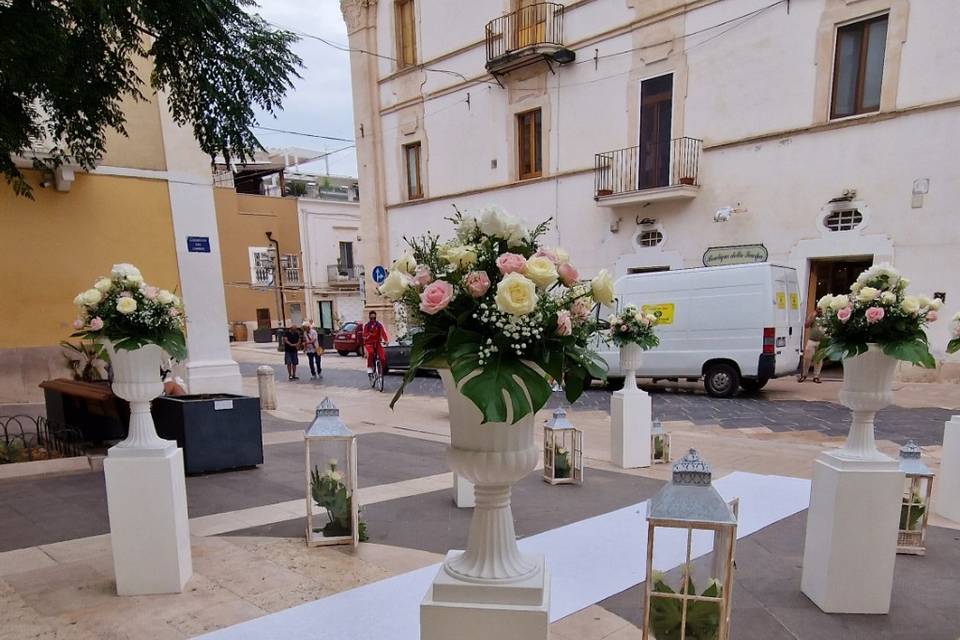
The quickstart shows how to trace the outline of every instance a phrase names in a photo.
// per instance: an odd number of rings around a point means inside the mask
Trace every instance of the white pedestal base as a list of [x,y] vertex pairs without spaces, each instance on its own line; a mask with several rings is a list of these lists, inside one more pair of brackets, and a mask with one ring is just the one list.
[[612,463],[622,468],[630,468],[647,467],[651,465],[651,453],[650,449],[652,405],[650,396],[644,391],[639,389],[623,389],[612,394],[611,403],[611,421],[610,458]]
[[118,595],[140,595],[182,592],[184,585],[192,574],[192,566],[182,450],[173,444],[160,455],[153,452],[143,456],[130,449],[118,451],[112,447],[103,463],[107,494],[112,547]]
[[452,486],[453,500],[458,508],[471,508],[475,507],[475,500],[474,485],[470,481],[454,472],[453,477],[453,488]]
[[[491,640],[546,640],[549,636],[549,575],[544,566],[543,555],[532,556],[538,567],[534,574],[526,579],[508,584],[493,584],[489,581],[475,583],[458,580],[447,573],[442,566],[422,602],[420,612],[420,640]],[[460,551],[449,551],[447,557],[460,554]]]
[[944,430],[940,470],[935,482],[935,494],[933,502],[933,510],[941,516],[960,523],[960,416],[953,416],[950,421],[945,423]]
[[815,461],[806,530],[801,583],[801,589],[819,608],[828,613],[884,614],[889,611],[895,562],[901,498],[905,479],[894,459],[857,461],[838,458],[830,452],[822,452]]

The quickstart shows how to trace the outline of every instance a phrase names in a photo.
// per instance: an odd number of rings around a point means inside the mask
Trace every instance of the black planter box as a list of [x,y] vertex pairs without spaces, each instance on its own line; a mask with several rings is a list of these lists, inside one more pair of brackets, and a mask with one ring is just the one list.
[[205,394],[201,395],[163,396],[153,401],[152,412],[159,437],[176,441],[183,451],[186,474],[196,474],[258,465],[263,463],[262,429],[259,398],[227,394]]

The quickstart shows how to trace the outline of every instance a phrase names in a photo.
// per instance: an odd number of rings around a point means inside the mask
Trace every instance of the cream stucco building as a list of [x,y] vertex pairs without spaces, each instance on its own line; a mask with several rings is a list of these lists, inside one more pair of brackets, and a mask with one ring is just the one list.
[[[365,264],[386,264],[402,250],[402,236],[428,229],[450,233],[443,217],[493,201],[531,221],[554,218],[553,241],[565,245],[584,276],[606,267],[622,273],[760,259],[796,267],[809,302],[824,291],[843,288],[869,262],[890,262],[911,276],[914,291],[946,297],[945,310],[960,309],[960,274],[953,266],[960,243],[955,204],[960,200],[960,172],[955,157],[960,138],[960,42],[953,31],[960,22],[960,3],[951,0],[567,0],[561,3],[532,3],[525,0],[488,0],[466,3],[437,0],[341,0],[350,38],[359,176],[365,195],[360,207]],[[941,320],[929,332],[936,357],[949,363],[934,375],[955,378],[957,368],[944,353],[949,324]]]

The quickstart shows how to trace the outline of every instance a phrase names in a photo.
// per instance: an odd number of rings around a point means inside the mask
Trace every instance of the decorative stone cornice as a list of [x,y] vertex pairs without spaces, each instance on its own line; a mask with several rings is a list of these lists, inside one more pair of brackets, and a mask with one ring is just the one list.
[[368,25],[364,23],[368,8],[376,6],[378,0],[341,0],[340,5],[341,9],[348,31],[351,32]]

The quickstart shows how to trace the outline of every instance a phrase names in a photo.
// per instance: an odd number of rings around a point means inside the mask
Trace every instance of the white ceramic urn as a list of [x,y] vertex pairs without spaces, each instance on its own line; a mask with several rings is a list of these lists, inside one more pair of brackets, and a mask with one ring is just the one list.
[[639,390],[636,384],[636,371],[641,367],[643,350],[640,346],[634,343],[629,343],[620,346],[620,366],[621,370],[624,374],[624,390],[629,391]]
[[874,421],[876,412],[892,403],[892,386],[897,360],[885,354],[879,346],[871,343],[865,353],[843,360],[844,378],[839,397],[841,403],[852,410],[853,414],[850,430],[845,444],[835,455],[841,458],[852,460],[890,460],[890,458],[876,449],[874,431]]
[[133,350],[117,349],[108,340],[106,344],[113,372],[112,389],[116,395],[128,401],[130,406],[130,417],[128,434],[125,440],[115,445],[116,453],[131,452],[146,453],[155,452],[159,455],[171,447],[176,447],[176,442],[160,438],[157,434],[150,410],[150,402],[162,393],[161,369],[163,350],[157,345],[149,344]]
[[441,368],[440,374],[444,384],[450,411],[451,445],[447,453],[450,469],[474,484],[475,504],[466,550],[461,554],[449,557],[444,563],[445,573],[459,580],[476,583],[507,584],[525,579],[538,571],[538,565],[533,558],[521,554],[517,545],[511,506],[511,487],[536,467],[539,453],[534,441],[535,414],[526,415],[514,424],[499,422],[482,423],[482,414],[472,401],[461,393],[449,371]]

